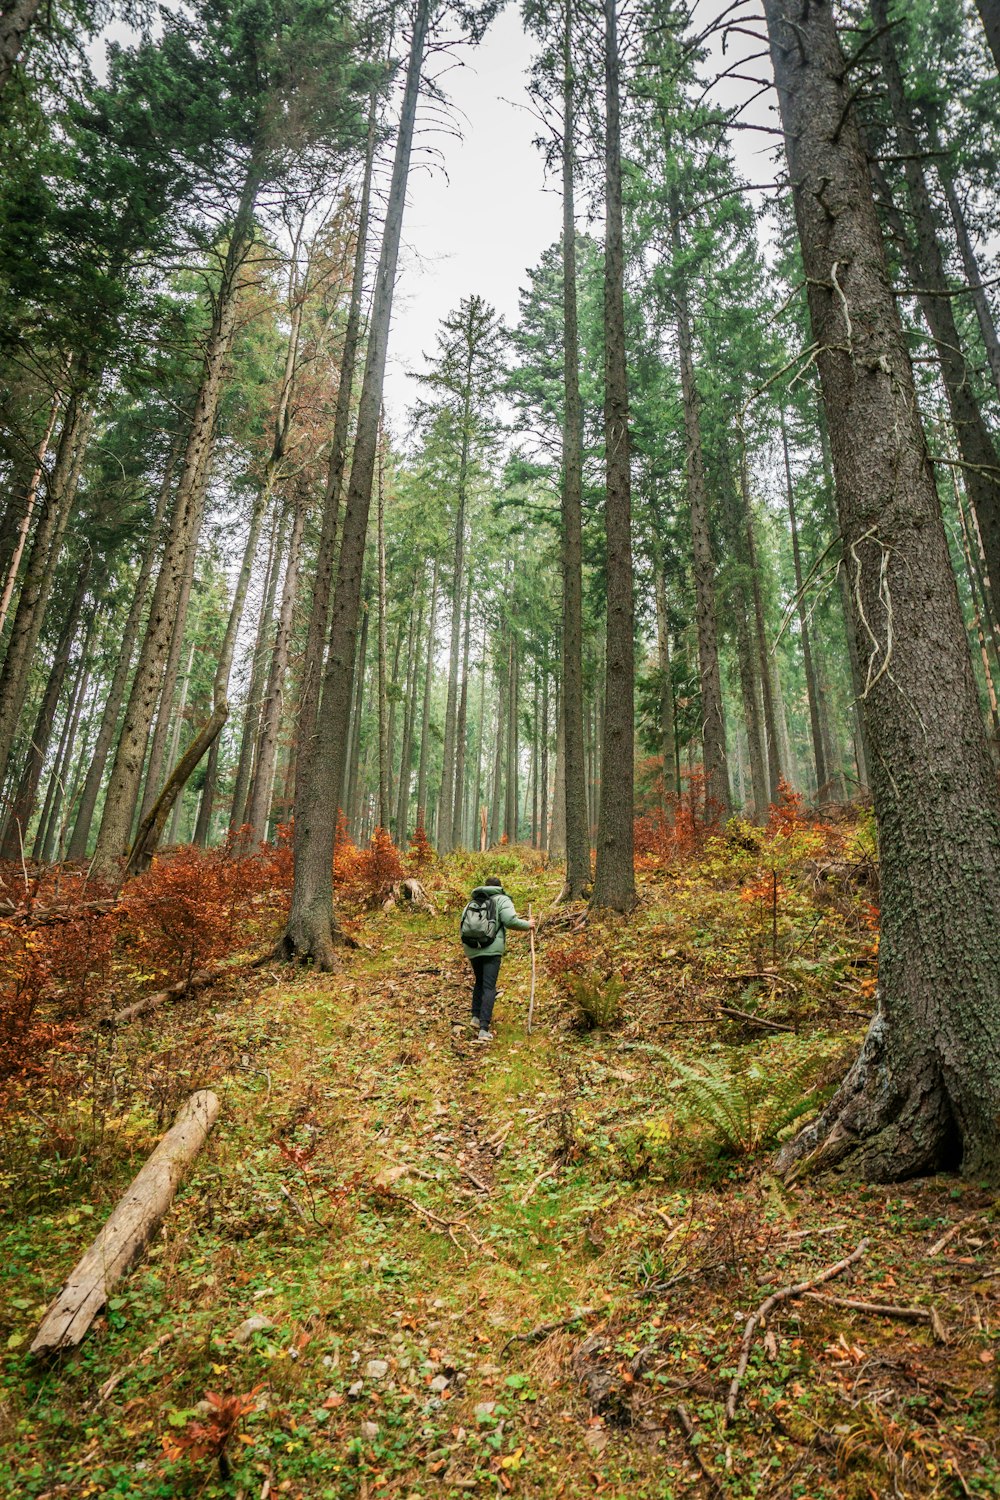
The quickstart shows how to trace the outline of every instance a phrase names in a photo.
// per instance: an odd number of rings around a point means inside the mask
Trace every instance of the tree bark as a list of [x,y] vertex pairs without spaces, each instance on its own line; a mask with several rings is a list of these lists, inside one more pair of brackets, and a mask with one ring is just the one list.
[[411,608],[407,649],[407,678],[406,699],[400,757],[395,828],[396,843],[399,848],[407,847],[409,832],[409,811],[412,777],[413,732],[416,719],[422,638],[423,615],[425,603],[426,572],[421,568],[422,584],[415,610]]
[[519,656],[515,632],[511,629],[509,633],[508,685],[504,830],[509,844],[518,842],[518,766],[519,744],[518,724],[519,684]]
[[675,768],[676,760],[676,739],[673,690],[671,666],[669,616],[664,562],[660,545],[656,542],[653,549],[654,588],[657,640],[657,661],[659,674],[658,713],[658,726],[662,765],[661,773],[663,797],[661,806],[665,814],[668,786],[679,796],[680,789],[676,782]]
[[92,611],[82,646],[77,674],[72,686],[63,729],[46,799],[46,809],[40,822],[36,844],[36,857],[48,865],[57,851],[56,842],[59,834],[59,858],[64,838],[64,829],[60,830],[60,816],[66,797],[66,787],[69,779],[74,747],[85,695],[89,681],[90,657],[96,614]]
[[456,722],[454,808],[452,831],[453,846],[465,847],[464,813],[466,801],[466,738],[467,734],[471,612],[473,580],[470,568],[465,595],[461,681]]
[[343,785],[340,790],[340,804],[345,810],[350,828],[357,833],[362,713],[363,709],[368,637],[371,611],[370,601],[367,597],[362,607],[362,618],[355,670],[355,684],[348,742],[351,749]]
[[963,209],[950,172],[939,161],[937,171],[943,186],[972,300],[977,316],[995,389],[1000,397],[1000,341],[989,300],[983,282],[983,277],[968,228]]
[[[706,790],[706,812],[729,815],[731,804],[717,632],[715,570],[708,513],[699,401],[694,363],[690,314],[683,270],[678,275],[675,296],[676,318],[686,446],[687,485],[691,524],[702,717],[703,758]],[[678,205],[675,199],[670,204],[672,248],[677,259],[681,248]]]
[[313,959],[322,969],[333,966],[336,931],[333,908],[332,865],[338,793],[343,784],[361,592],[363,555],[369,514],[389,328],[421,72],[429,20],[430,0],[419,0],[413,20],[410,53],[369,329],[368,344],[331,620],[330,645],[317,724],[317,747],[296,798],[295,835],[295,869],[291,913],[281,949],[289,956]]
[[108,880],[114,877],[126,847],[133,808],[139,787],[152,717],[184,579],[189,549],[199,524],[227,358],[236,322],[237,291],[240,271],[253,240],[252,215],[259,183],[257,168],[252,166],[245,181],[215,297],[215,309],[204,356],[200,383],[164,555],[154,591],[146,633],[140,653],[108,787],[93,865],[96,874]]
[[746,551],[750,577],[755,631],[760,668],[760,683],[771,801],[777,801],[782,774],[793,775],[784,713],[777,659],[768,644],[762,585],[762,573],[756,541],[756,532],[750,490],[748,465],[745,442],[740,442],[740,493],[742,501]]
[[200,761],[224,726],[228,713],[228,703],[224,700],[215,705],[210,717],[194,737],[170,773],[162,790],[153,806],[141,821],[127,861],[126,872],[132,875],[140,873],[148,867],[155,853],[175,800],[181,793]]
[[388,688],[388,659],[385,527],[385,447],[384,428],[380,428],[377,468],[377,564],[378,586],[378,639],[377,660],[378,682],[378,779],[379,825],[387,832],[390,827],[391,774],[391,739],[389,723]]
[[44,465],[57,419],[62,395],[58,389],[53,396],[48,423],[39,445],[32,474],[25,489],[23,500],[23,513],[18,524],[16,539],[7,566],[7,572],[0,601],[0,634],[4,629],[36,503],[40,486],[45,472]]
[[907,344],[897,312],[847,71],[830,2],[764,0],[834,467],[839,513],[853,607],[865,656],[864,710],[872,756],[870,770],[880,840],[882,915],[877,1010],[859,1058],[819,1119],[779,1154],[780,1170],[802,1159],[829,1164],[849,1155],[854,1169],[869,1180],[896,1180],[958,1163],[974,1179],[1000,1174],[1000,804],[981,716],[946,538],[920,418]]
[[601,788],[595,876],[592,904],[595,909],[630,910],[636,899],[634,879],[634,615],[631,515],[631,483],[625,331],[619,78],[616,0],[605,0],[605,184],[606,210],[604,299],[605,385],[604,417],[606,472],[605,524],[607,547],[607,611],[604,708],[600,770]]
[[337,554],[336,548],[350,421],[354,376],[360,336],[365,266],[370,223],[371,186],[376,139],[376,96],[374,91],[370,99],[365,163],[356,229],[356,242],[349,305],[340,364],[329,464],[314,571],[313,589],[304,655],[304,669],[298,704],[296,786],[305,785],[308,764],[315,747],[316,722],[328,632],[331,593]]
[[591,841],[588,827],[584,733],[583,677],[582,494],[583,472],[583,409],[580,391],[575,196],[576,78],[573,43],[573,0],[565,0],[563,51],[563,234],[564,408],[561,514],[562,627],[561,738],[557,765],[560,829],[554,852],[566,854],[566,879],[559,899],[566,901],[578,900],[588,892],[591,882]]
[[987,40],[998,70],[1000,70],[1000,0],[976,0],[977,7],[985,30]]
[[265,684],[266,665],[268,658],[268,637],[272,625],[279,572],[284,551],[287,510],[283,504],[277,504],[270,531],[268,554],[247,694],[239,755],[230,812],[230,834],[245,825],[259,733]]
[[418,771],[417,798],[417,819],[426,825],[430,711],[437,612],[439,565],[436,557],[433,566],[429,623],[424,680]]
[[41,0],[7,0],[0,12],[0,96],[9,82],[28,35],[36,20]]

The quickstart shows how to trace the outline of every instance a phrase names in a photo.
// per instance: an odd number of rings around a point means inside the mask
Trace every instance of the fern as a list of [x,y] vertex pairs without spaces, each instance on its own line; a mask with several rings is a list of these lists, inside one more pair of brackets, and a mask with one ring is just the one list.
[[592,971],[573,979],[571,986],[571,996],[577,1008],[577,1023],[581,1030],[605,1030],[613,1026],[619,1015],[623,984],[620,978],[613,976],[606,979]]
[[722,1150],[744,1157],[774,1145],[791,1125],[818,1105],[817,1075],[827,1059],[826,1049],[815,1047],[801,1056],[800,1043],[793,1046],[776,1046],[763,1053],[756,1049],[750,1058],[735,1050],[726,1059],[706,1060],[696,1066],[673,1060],[677,1101],[675,1113],[680,1122],[701,1125],[716,1139]]

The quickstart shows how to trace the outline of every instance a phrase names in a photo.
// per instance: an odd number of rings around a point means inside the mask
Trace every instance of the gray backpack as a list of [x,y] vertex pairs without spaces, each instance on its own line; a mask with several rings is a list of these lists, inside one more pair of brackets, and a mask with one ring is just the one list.
[[460,938],[463,944],[472,948],[483,949],[489,946],[496,938],[499,928],[496,899],[480,891],[475,891],[467,904],[462,914],[460,922]]

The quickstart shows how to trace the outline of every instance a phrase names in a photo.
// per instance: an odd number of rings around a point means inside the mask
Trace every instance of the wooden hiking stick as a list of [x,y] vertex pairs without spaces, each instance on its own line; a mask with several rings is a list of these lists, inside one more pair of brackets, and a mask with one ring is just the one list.
[[[528,1034],[531,1034],[535,993],[536,978],[535,934],[533,928],[529,933],[531,957],[531,982],[527,1028]],[[528,918],[531,919],[532,913],[531,902],[528,906]]]

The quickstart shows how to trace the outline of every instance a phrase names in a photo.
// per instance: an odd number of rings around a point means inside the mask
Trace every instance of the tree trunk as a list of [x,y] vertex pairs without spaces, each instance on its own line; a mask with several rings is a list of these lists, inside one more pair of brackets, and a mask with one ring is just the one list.
[[565,849],[565,777],[562,771],[564,760],[564,726],[563,711],[564,695],[557,686],[556,723],[556,756],[549,852],[557,858],[561,857]]
[[939,160],[937,170],[944,189],[971,297],[977,316],[995,389],[1000,396],[1000,341],[989,300],[983,282],[983,276],[977,259],[960,200],[950,172]]
[[37,524],[0,675],[0,785],[6,780],[11,753],[25,699],[30,670],[46,612],[65,533],[73,506],[94,413],[80,385],[70,393],[45,503]]
[[661,548],[657,542],[653,550],[654,587],[657,637],[657,657],[659,676],[659,738],[661,747],[663,800],[660,805],[666,810],[665,800],[669,786],[678,796],[681,791],[676,777],[676,738],[673,685],[671,668],[669,619],[664,562]]
[[7,0],[0,12],[0,96],[8,84],[28,34],[35,22],[40,5],[40,0]]
[[998,70],[1000,70],[1000,0],[976,0],[977,7],[984,27],[988,43]]
[[282,946],[286,955],[313,959],[322,969],[333,966],[335,934],[332,883],[332,853],[336,828],[337,796],[343,784],[361,595],[362,567],[374,469],[389,328],[418,95],[431,0],[419,0],[413,20],[409,60],[369,328],[367,353],[331,620],[330,645],[317,724],[316,750],[297,794],[295,825],[295,870],[291,911]]
[[745,442],[740,443],[740,492],[743,504],[746,550],[752,594],[755,630],[760,668],[760,679],[771,801],[777,801],[782,774],[792,775],[791,758],[784,715],[777,659],[768,644],[763,598],[761,569],[757,547]]
[[423,619],[426,583],[426,572],[421,568],[422,585],[415,611],[411,608],[407,649],[407,676],[406,701],[400,757],[395,828],[396,846],[404,849],[409,841],[409,810],[412,776],[413,732],[416,718]]
[[24,845],[26,831],[35,808],[39,784],[79,622],[87,592],[93,553],[87,549],[55,652],[29,744],[25,763],[5,833],[0,857],[6,860],[17,860]]
[[860,1057],[819,1119],[779,1154],[782,1170],[803,1157],[828,1164],[850,1154],[853,1168],[868,1179],[895,1180],[957,1163],[976,1180],[1000,1173],[1000,837],[1000,796],[990,760],[938,498],[924,438],[905,335],[897,313],[851,90],[831,5],[802,0],[764,0],[834,467],[839,513],[852,600],[866,659],[864,702],[880,848],[882,915],[877,1010]]
[[549,677],[547,659],[542,670],[540,753],[539,848],[547,853],[549,846]]
[[245,182],[219,284],[183,466],[160,571],[155,586],[145,638],[142,645],[108,787],[94,858],[94,872],[105,879],[113,878],[126,847],[133,808],[140,782],[150,727],[182,589],[189,549],[199,524],[228,352],[236,322],[237,289],[240,271],[253,240],[252,214],[258,186],[257,170],[252,166]]
[[[702,718],[703,757],[706,791],[706,811],[728,815],[731,807],[720,668],[718,656],[715,567],[709,522],[702,441],[699,397],[694,364],[691,325],[686,286],[680,272],[675,293],[675,303],[686,444],[687,484],[692,538]],[[678,205],[671,201],[671,238],[675,257],[679,256],[681,246]]]
[[[185,671],[181,680],[180,691],[174,717],[174,722],[168,764],[172,766],[176,764],[179,755],[184,722],[197,643],[196,633],[191,639]],[[178,839],[183,799],[180,795],[175,803],[167,839],[168,845],[175,845]]]
[[286,505],[277,504],[272,520],[262,596],[257,625],[237,767],[230,811],[230,834],[246,824],[248,799],[250,794],[261,719],[268,657],[268,636],[272,627],[278,577],[285,545]]
[[810,638],[808,611],[804,594],[803,577],[787,432],[783,410],[780,415],[787,503],[789,515],[797,604],[815,768],[817,802],[822,805],[827,797],[828,772],[819,717],[819,699]]
[[433,572],[424,682],[418,772],[417,799],[417,818],[426,825],[430,711],[437,611],[439,565],[436,557],[433,566]]
[[471,809],[471,820],[474,827],[471,843],[476,844],[475,827],[481,828],[478,842],[482,845],[481,821],[483,809],[482,797],[483,793],[483,751],[485,735],[486,703],[486,675],[489,633],[487,620],[484,616],[483,627],[482,651],[480,667],[479,708],[479,720],[477,729],[476,776]]
[[92,611],[82,647],[78,671],[71,690],[64,728],[47,799],[47,810],[39,825],[40,840],[39,849],[42,862],[49,864],[55,855],[61,859],[65,832],[65,819],[59,824],[64,803],[68,813],[71,805],[66,793],[84,698],[89,684],[90,668],[90,655],[96,615]]
[[470,647],[471,604],[473,580],[470,571],[466,590],[461,683],[456,724],[454,810],[452,828],[452,838],[453,846],[465,847],[464,811],[466,800],[465,778],[466,774],[466,744],[468,709],[468,682]]
[[388,688],[388,661],[385,529],[385,477],[384,473],[385,447],[384,428],[380,428],[377,468],[377,566],[378,588],[378,639],[377,660],[378,682],[378,719],[379,825],[387,832],[390,826],[391,773],[391,739],[389,723]]
[[765,764],[765,733],[763,728],[764,668],[757,646],[756,632],[751,633],[750,616],[753,593],[745,510],[746,498],[742,485],[738,496],[727,453],[723,455],[720,477],[720,487],[724,503],[722,519],[725,523],[723,547],[731,552],[733,574],[726,611],[732,615],[735,628],[737,663],[744,717],[753,806],[753,821],[761,825],[767,821],[770,798],[770,783]]
[[372,174],[376,140],[376,93],[370,99],[364,173],[358,211],[351,290],[340,365],[329,463],[314,570],[314,579],[297,716],[297,755],[296,786],[305,785],[306,769],[315,746],[316,723],[328,631],[331,593],[337,554],[336,548],[351,412],[351,402],[360,333],[367,245],[369,233]]
[[515,633],[511,630],[509,636],[507,730],[506,753],[506,774],[504,828],[508,843],[513,844],[518,841],[518,757],[519,753],[518,716],[519,690],[519,658]]
[[7,566],[7,572],[0,601],[0,634],[4,629],[36,503],[39,489],[45,472],[44,466],[59,410],[62,392],[57,390],[53,397],[48,423],[39,445],[33,470],[23,495],[23,513],[18,524],[16,537]]
[[262,708],[256,749],[254,774],[245,821],[252,827],[254,842],[261,842],[267,838],[284,698],[284,686],[288,665],[294,606],[298,587],[301,544],[308,506],[308,490],[302,482],[295,504],[275,636]]
[[593,907],[629,911],[636,901],[634,878],[634,616],[628,399],[625,333],[619,79],[616,0],[605,0],[605,179],[606,213],[604,292],[606,498],[605,503],[607,602],[605,694],[600,769],[601,788]]
[[88,841],[108,755],[112,745],[125,693],[149,583],[155,561],[180,443],[175,439],[168,456],[134,593],[123,630],[119,651],[82,793],[67,854],[69,861],[86,859]]
[[340,792],[341,800],[339,805],[344,807],[350,828],[357,831],[361,733],[362,714],[363,710],[367,646],[370,617],[370,603],[366,600],[363,607],[361,628],[355,670],[355,684],[349,735],[350,755],[345,777],[346,785],[342,785]]
[[449,661],[438,829],[438,847],[444,854],[454,847],[454,812],[456,796],[456,741],[459,662],[464,588],[464,572],[466,493],[471,436],[473,347],[471,317],[464,385],[460,460],[457,495]]
[[128,857],[125,873],[134,875],[145,870],[151,863],[176,798],[181,795],[188,780],[224,725],[228,712],[228,704],[224,700],[214,706],[211,716],[193,738],[170,773],[159,796],[146,816],[140,821],[135,840]]
[[[948,397],[951,417],[963,462],[966,486],[982,530],[990,576],[1000,575],[1000,468],[996,448],[982,415],[956,323],[949,284],[937,235],[934,211],[921,160],[922,147],[911,116],[889,21],[887,0],[870,0],[871,17],[879,32],[878,43],[882,73],[889,100],[907,188],[907,197],[916,235],[916,254],[911,250],[904,225],[896,233],[916,287],[920,305],[933,338]],[[876,178],[884,184],[883,174],[877,169]],[[892,197],[885,185],[888,208]]]
[[555,852],[566,854],[566,877],[560,900],[578,900],[588,892],[591,882],[591,841],[588,827],[584,733],[583,675],[582,498],[583,468],[583,408],[580,394],[575,195],[576,79],[572,32],[573,0],[565,0],[563,55],[563,235],[564,403],[561,515],[562,626],[561,739],[557,767],[560,826]]

